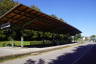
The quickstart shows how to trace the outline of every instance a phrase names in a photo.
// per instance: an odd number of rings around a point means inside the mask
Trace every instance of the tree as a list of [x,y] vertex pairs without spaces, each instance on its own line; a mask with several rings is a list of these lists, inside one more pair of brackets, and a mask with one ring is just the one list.
[[2,0],[2,2],[0,2],[0,16],[4,14],[6,12],[17,4],[18,3],[13,2],[13,0]]
[[4,34],[4,30],[1,31],[0,29],[0,40],[5,40],[3,39],[7,36]]
[[58,17],[56,15],[52,14],[51,17],[54,17],[52,18],[58,19]]
[[81,39],[82,38],[81,34],[77,34],[74,36],[74,40],[77,41]]
[[36,7],[38,6],[32,5],[31,8],[35,10],[40,12],[41,11],[40,8]]
[[90,36],[91,41],[96,42],[96,35],[91,35],[93,36]]
[[[13,7],[18,3],[13,2],[13,0],[2,0],[0,3],[0,16],[1,16]],[[13,36],[15,36],[15,32],[12,32],[11,30],[7,30],[9,31],[6,31],[5,35],[7,36],[4,38],[8,38],[5,40],[12,40],[13,42]],[[12,41],[12,45],[13,47],[13,43]],[[2,32],[1,35],[3,35]],[[6,33],[7,33],[7,34],[6,35]],[[9,35],[8,36],[8,34],[9,34]]]
[[61,17],[59,20],[64,22],[64,21]]

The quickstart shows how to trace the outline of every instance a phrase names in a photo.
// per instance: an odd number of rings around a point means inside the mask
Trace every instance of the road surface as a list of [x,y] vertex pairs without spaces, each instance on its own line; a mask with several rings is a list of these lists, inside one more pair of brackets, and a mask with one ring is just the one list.
[[92,50],[88,51],[86,55],[85,55],[73,64],[96,64],[96,45],[95,45],[90,49]]

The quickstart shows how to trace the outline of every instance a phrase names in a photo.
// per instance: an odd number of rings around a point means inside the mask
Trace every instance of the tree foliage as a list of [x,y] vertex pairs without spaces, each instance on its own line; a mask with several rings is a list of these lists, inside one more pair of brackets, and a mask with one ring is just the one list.
[[52,14],[51,17],[54,17],[52,18],[58,19],[58,17],[56,15]]
[[31,8],[35,10],[40,12],[41,11],[40,8],[36,7],[38,6],[32,5]]
[[0,17],[2,15],[10,9],[18,3],[14,3],[13,0],[2,0],[2,2],[0,2]]
[[4,34],[4,30],[0,30],[0,40],[2,40],[7,36]]
[[91,35],[93,36],[90,36],[91,41],[95,42],[96,40],[96,35]]
[[77,41],[82,38],[81,34],[77,34],[74,36],[74,40]]

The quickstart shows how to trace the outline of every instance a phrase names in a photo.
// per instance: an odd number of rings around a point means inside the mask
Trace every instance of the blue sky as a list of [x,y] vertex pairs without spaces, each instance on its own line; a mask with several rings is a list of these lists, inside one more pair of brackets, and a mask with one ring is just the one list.
[[41,9],[41,11],[43,11],[45,13],[50,14],[54,14],[60,18],[62,18],[67,22],[77,28],[82,31],[82,35],[86,36],[90,36],[91,35],[96,34],[96,28],[95,30],[96,26],[96,0],[15,0],[23,4],[28,6],[35,5]]

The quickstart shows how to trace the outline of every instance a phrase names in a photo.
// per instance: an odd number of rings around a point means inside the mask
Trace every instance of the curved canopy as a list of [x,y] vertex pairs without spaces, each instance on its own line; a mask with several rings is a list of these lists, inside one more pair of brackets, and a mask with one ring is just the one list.
[[6,13],[0,17],[0,25],[2,25],[2,24],[10,22],[12,25],[13,27],[14,25],[18,27],[19,25],[19,28],[30,29],[36,30],[39,31],[50,32],[63,34],[70,33],[68,34],[73,35],[81,33],[81,31],[80,31],[74,27],[64,22],[54,18],[44,13],[34,10],[33,9],[21,4],[19,4],[17,5],[11,9]]

